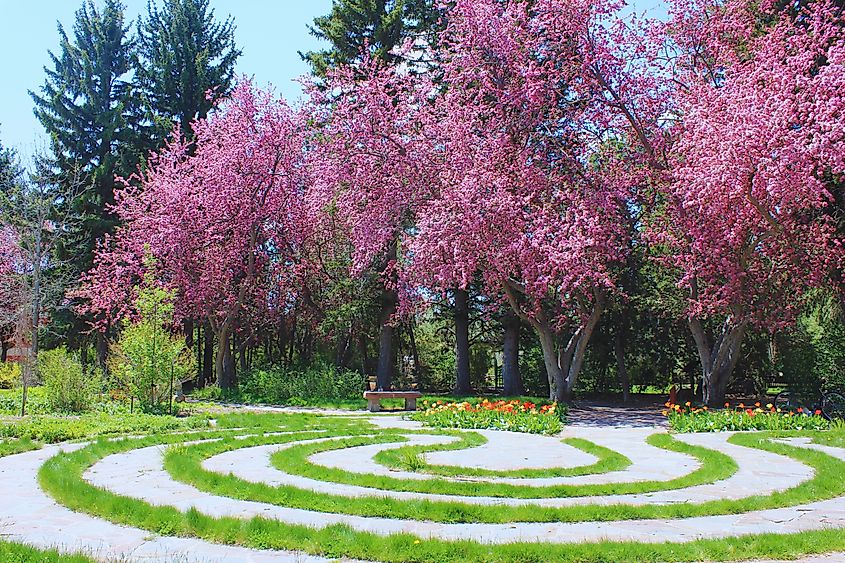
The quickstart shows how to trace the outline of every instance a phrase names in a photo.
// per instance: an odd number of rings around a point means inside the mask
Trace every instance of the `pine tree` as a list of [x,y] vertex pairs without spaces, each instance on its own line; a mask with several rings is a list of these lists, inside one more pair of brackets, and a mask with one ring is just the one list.
[[208,0],[167,0],[160,11],[152,2],[148,3],[147,16],[138,22],[138,51],[135,68],[137,86],[144,98],[149,112],[156,124],[159,139],[169,134],[175,122],[179,124],[182,134],[187,138],[193,138],[191,122],[197,118],[204,118],[220,98],[230,91],[234,77],[234,66],[241,52],[235,45],[234,36],[235,26],[231,16],[222,22],[216,21]]
[[[57,54],[49,52],[53,68],[45,67],[46,79],[39,93],[29,92],[35,103],[34,113],[50,136],[51,154],[50,159],[57,183],[72,176],[77,183],[80,173],[87,188],[65,203],[81,221],[56,249],[59,260],[69,268],[68,277],[74,279],[92,266],[93,252],[97,242],[114,230],[118,220],[109,209],[114,202],[115,175],[129,175],[136,168],[141,150],[137,141],[142,118],[129,79],[132,68],[132,43],[124,16],[124,6],[117,0],[104,0],[101,10],[90,0],[76,12],[72,35],[68,35],[59,23],[60,46]],[[71,347],[83,345],[79,339],[86,325],[67,309],[53,318],[53,322],[66,325],[55,333],[67,335]],[[104,362],[105,344],[102,340],[99,344],[100,360]]]
[[353,62],[358,59],[366,46],[370,55],[392,64],[402,62],[394,50],[410,38],[416,38],[429,43],[433,42],[442,15],[433,0],[334,0],[331,13],[314,19],[314,25],[309,27],[311,34],[319,39],[328,41],[331,45],[329,49],[299,54],[312,66],[314,74],[321,77],[332,67]]

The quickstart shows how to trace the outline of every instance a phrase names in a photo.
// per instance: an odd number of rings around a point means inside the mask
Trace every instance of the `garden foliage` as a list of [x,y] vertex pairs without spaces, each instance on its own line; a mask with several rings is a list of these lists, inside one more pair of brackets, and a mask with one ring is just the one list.
[[560,432],[566,412],[565,408],[555,403],[538,404],[526,401],[516,400],[507,401],[503,400],[493,402],[484,399],[476,402],[447,402],[437,401],[433,403],[424,402],[422,410],[411,415],[411,419],[421,422],[425,425],[440,428],[489,429],[552,435]]

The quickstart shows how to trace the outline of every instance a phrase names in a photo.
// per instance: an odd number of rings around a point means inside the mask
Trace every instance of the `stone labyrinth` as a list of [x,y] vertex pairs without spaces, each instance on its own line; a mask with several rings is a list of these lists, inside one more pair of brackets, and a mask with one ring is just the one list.
[[[0,527],[4,539],[87,554],[101,560],[156,561],[324,561],[328,560],[515,561],[575,561],[743,559],[749,546],[779,539],[773,535],[803,532],[826,534],[845,528],[845,493],[825,483],[842,481],[845,451],[799,438],[775,440],[752,434],[670,434],[651,423],[568,425],[561,436],[551,437],[495,431],[450,431],[425,428],[396,416],[319,416],[300,415],[253,415],[251,424],[221,423],[207,431],[57,445],[0,459]],[[842,560],[841,554],[816,555],[818,561]],[[797,548],[812,551],[812,536]]]

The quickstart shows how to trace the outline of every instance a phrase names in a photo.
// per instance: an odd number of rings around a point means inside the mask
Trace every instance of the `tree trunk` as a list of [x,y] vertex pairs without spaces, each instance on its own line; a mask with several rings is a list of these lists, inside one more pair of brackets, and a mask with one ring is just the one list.
[[194,321],[191,319],[185,319],[183,322],[183,327],[185,339],[185,347],[189,350],[193,349],[194,343]]
[[22,371],[22,389],[21,416],[26,416],[26,411],[27,397],[29,384],[37,377],[38,369],[37,365],[39,348],[39,325],[41,301],[41,229],[39,228],[36,234],[36,249],[38,249],[37,258],[34,265],[33,272],[33,278],[32,301],[30,311],[31,316],[30,335],[30,356]]
[[209,384],[212,380],[214,364],[214,333],[207,321],[203,328],[203,345],[202,368],[202,377],[203,385]]
[[[377,389],[389,390],[393,379],[395,359],[394,342],[394,330],[391,324],[396,310],[398,298],[395,291],[386,285],[382,290],[379,320],[379,354],[377,366]],[[397,257],[397,243],[395,239],[389,245],[385,259],[385,270]]]
[[278,342],[277,344],[278,348],[277,353],[273,357],[275,362],[276,362],[283,366],[285,359],[285,354],[287,338],[287,318],[280,323],[278,331]]
[[203,347],[202,328],[201,324],[197,323],[196,328],[195,340],[196,346],[196,364],[197,368],[196,377],[196,388],[203,388],[205,384],[203,376]]
[[692,317],[688,322],[698,350],[702,371],[702,402],[711,407],[721,406],[724,402],[727,387],[734,369],[738,360],[742,342],[747,328],[747,321],[734,325],[729,317],[723,324],[721,332],[713,345],[704,330],[700,320]]
[[469,295],[465,289],[454,289],[454,317],[456,341],[456,378],[453,393],[457,395],[467,395],[471,393],[469,346]]
[[549,383],[549,399],[554,401],[562,399],[562,394],[565,388],[564,382],[565,376],[560,363],[559,355],[557,349],[555,336],[549,328],[537,324],[534,327],[539,339]]
[[252,338],[248,337],[242,342],[238,343],[238,355],[240,366],[241,372],[247,371],[249,364],[249,359],[248,355],[251,344]]
[[234,388],[235,384],[235,370],[234,359],[232,354],[231,331],[228,327],[223,327],[218,334],[218,343],[217,352],[215,360],[215,370],[218,384],[221,389],[228,390]]
[[414,381],[418,383],[421,370],[421,362],[415,336],[415,323],[413,319],[409,322],[408,329],[409,339],[412,356],[414,364]]
[[350,323],[348,330],[339,333],[336,338],[335,363],[336,368],[341,369],[347,369],[349,364],[352,340],[354,336],[354,323]]
[[605,298],[602,294],[597,292],[592,310],[587,318],[570,337],[565,347],[558,348],[556,335],[548,323],[533,320],[532,323],[538,335],[543,353],[545,367],[549,375],[550,391],[550,399],[561,403],[571,403],[574,389],[581,371],[586,352],[587,346],[605,308]]
[[519,351],[520,329],[521,325],[517,316],[509,313],[504,320],[503,365],[502,369],[503,387],[503,393],[507,396],[515,396],[524,394],[523,385],[519,368]]
[[623,402],[626,403],[630,400],[630,384],[629,375],[625,364],[624,341],[624,337],[621,329],[618,329],[614,337],[614,350],[616,361],[618,378],[623,394]]
[[306,325],[300,342],[299,353],[301,362],[305,365],[309,365],[312,363],[313,355],[313,334],[310,326]]
[[105,377],[108,373],[108,339],[105,331],[98,331],[96,334],[96,340],[95,342],[97,358],[97,364],[101,372]]
[[382,390],[389,390],[393,379],[394,365],[393,329],[391,321],[396,309],[396,304],[391,291],[385,290],[382,296],[382,300],[381,309],[379,317],[380,328],[379,335],[379,351],[377,367],[377,389]]
[[296,340],[297,318],[295,314],[292,323],[291,330],[289,336],[289,340],[287,356],[286,360],[285,367],[289,367],[293,363]]

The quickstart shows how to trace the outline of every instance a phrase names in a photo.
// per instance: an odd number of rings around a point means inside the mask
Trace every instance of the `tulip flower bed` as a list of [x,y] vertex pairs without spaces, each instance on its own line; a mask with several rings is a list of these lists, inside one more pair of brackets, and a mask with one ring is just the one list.
[[771,404],[762,405],[758,402],[750,406],[740,403],[736,407],[727,402],[724,409],[712,410],[705,406],[699,407],[688,402],[683,405],[667,403],[663,413],[668,417],[671,428],[678,432],[705,432],[767,430],[773,431],[782,430],[827,430],[830,423],[821,416],[821,411],[805,412],[800,408],[794,411],[783,411]]
[[551,435],[560,432],[566,412],[565,408],[556,403],[538,404],[529,401],[513,400],[491,401],[484,399],[476,402],[446,402],[438,401],[431,403],[424,401],[422,410],[410,415],[411,419],[421,422],[426,426],[441,428],[490,429]]

